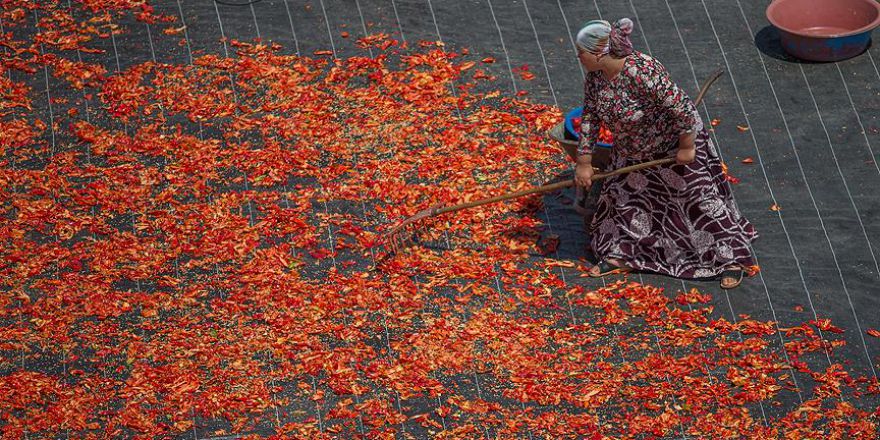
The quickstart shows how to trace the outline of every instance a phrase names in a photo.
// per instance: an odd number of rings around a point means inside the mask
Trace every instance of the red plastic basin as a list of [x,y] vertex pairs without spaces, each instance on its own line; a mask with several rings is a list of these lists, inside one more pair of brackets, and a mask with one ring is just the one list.
[[767,9],[766,14],[771,24],[779,30],[783,49],[798,58],[814,61],[839,61],[862,53],[867,47],[870,41],[871,31],[880,24],[880,4],[875,0],[774,0]]

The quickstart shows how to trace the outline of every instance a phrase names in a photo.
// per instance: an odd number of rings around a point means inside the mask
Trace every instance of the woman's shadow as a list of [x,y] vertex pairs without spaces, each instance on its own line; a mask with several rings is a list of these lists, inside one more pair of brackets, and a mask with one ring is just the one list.
[[[533,212],[521,212],[520,215],[530,215],[540,219],[545,225],[538,231],[540,235],[537,239],[537,248],[541,255],[565,261],[573,261],[586,260],[592,264],[597,262],[590,245],[591,241],[589,225],[595,212],[597,202],[604,182],[599,180],[594,182],[589,190],[581,190],[575,186],[537,196],[536,201],[540,200],[539,204],[532,206]],[[610,171],[611,162],[610,149],[600,148],[593,152],[593,166],[597,171]],[[572,152],[566,154],[572,159],[571,166],[543,183],[547,184],[574,180],[574,170]]]
[[[589,261],[595,263],[589,244],[590,240],[588,224],[595,209],[595,203],[603,182],[597,181],[589,191],[584,202],[578,208],[577,190],[574,186],[559,191],[543,194],[540,199],[544,208],[533,214],[545,224],[538,242],[538,248],[544,250],[544,256],[570,261],[577,261],[585,258]],[[573,180],[574,176],[573,170],[569,169],[557,175],[546,183],[553,183],[568,180]]]

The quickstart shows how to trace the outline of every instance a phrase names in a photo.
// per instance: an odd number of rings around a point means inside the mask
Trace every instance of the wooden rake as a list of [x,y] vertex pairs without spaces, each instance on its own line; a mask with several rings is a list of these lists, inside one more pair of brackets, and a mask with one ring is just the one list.
[[[401,249],[414,242],[413,238],[422,229],[418,226],[424,220],[444,214],[522,197],[533,194],[545,193],[571,187],[575,185],[574,179],[561,182],[539,186],[523,190],[450,206],[438,204],[425,209],[406,219],[384,234],[382,238],[382,243],[389,251],[389,255],[396,253]],[[605,173],[598,173],[593,175],[591,180],[595,182],[610,177],[641,170],[652,167],[675,163],[675,158],[664,158],[621,168]],[[701,103],[705,94],[711,85],[722,75],[723,71],[719,69],[711,75],[701,88],[694,103],[696,107]]]

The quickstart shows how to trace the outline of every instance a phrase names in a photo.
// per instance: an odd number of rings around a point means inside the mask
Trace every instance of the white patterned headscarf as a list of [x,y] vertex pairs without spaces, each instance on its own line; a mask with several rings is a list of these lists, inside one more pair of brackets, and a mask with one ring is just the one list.
[[629,37],[633,28],[633,22],[627,18],[623,18],[612,24],[604,20],[594,20],[587,22],[584,26],[578,33],[576,43],[579,48],[595,55],[603,55],[610,54],[617,58],[625,57],[633,52],[632,42]]

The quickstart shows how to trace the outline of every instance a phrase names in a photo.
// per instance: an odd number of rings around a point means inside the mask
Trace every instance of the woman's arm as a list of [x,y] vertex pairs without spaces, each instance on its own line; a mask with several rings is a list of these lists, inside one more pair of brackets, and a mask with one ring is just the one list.
[[585,81],[584,88],[584,96],[583,113],[579,130],[579,144],[577,150],[578,156],[586,155],[587,156],[591,155],[593,146],[598,139],[600,128],[600,120],[595,110],[595,96],[592,78],[588,76]]
[[679,134],[677,159],[679,163],[688,163],[693,161],[695,155],[694,151],[696,135],[694,129],[696,122],[696,108],[690,99],[671,79],[665,68],[658,62],[654,60],[649,64],[649,68],[641,82],[645,92],[646,98],[661,108],[669,114],[674,125],[674,131]]
[[595,111],[595,102],[591,78],[588,77],[585,82],[585,95],[583,113],[579,130],[579,142],[577,150],[577,154],[575,176],[576,183],[586,188],[590,188],[593,171],[591,162],[592,156],[592,148],[598,138],[600,130],[600,120]]

